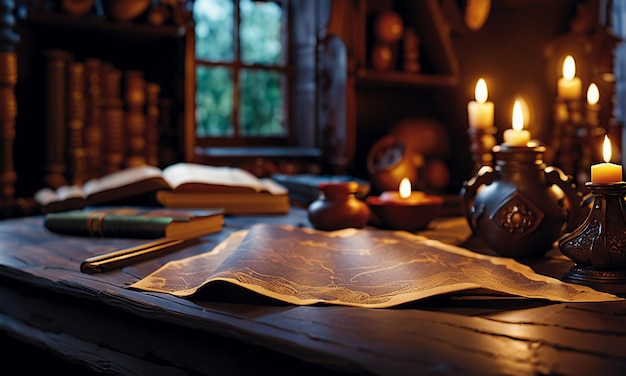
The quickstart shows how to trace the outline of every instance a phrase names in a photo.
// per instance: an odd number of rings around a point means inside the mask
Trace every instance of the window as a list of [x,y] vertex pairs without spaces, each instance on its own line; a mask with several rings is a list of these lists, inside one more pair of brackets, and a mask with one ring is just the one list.
[[321,147],[324,137],[318,125],[317,104],[317,77],[316,73],[318,38],[325,30],[331,2],[327,0],[194,0],[193,15],[195,23],[195,106],[194,159],[201,162],[218,164],[225,163],[237,165],[232,159],[246,160],[264,158],[263,164],[269,159],[315,159],[321,157]]
[[194,6],[196,49],[196,133],[202,145],[214,144],[245,145],[256,138],[286,138],[289,133],[286,120],[288,111],[288,81],[289,69],[287,56],[288,36],[286,24],[288,20],[283,1],[221,0],[196,0]]

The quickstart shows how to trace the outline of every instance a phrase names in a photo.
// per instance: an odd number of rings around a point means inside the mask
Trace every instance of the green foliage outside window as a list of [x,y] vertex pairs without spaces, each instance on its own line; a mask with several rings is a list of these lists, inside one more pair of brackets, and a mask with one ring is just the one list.
[[[195,0],[194,5],[194,18],[196,22],[196,57],[200,64],[203,60],[213,65],[198,65],[196,71],[196,119],[198,136],[231,136],[235,134],[234,127],[238,126],[242,136],[285,136],[283,116],[283,95],[281,83],[284,79],[284,73],[269,69],[253,69],[252,64],[262,65],[269,68],[278,67],[282,62],[283,51],[281,32],[283,11],[275,2],[240,1],[241,18],[239,35],[240,39],[240,55],[234,50],[235,42],[233,36],[234,19],[233,10],[234,4],[233,0]],[[235,74],[239,74],[239,125],[233,124]],[[241,66],[236,65],[235,56],[241,56]]]

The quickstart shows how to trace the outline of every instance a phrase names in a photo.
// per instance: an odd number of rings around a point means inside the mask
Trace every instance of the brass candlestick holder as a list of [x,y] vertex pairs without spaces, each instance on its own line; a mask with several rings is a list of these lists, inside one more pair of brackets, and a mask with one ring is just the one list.
[[593,205],[585,221],[576,229],[572,232],[563,236],[558,242],[559,249],[566,256],[574,261],[575,265],[564,274],[565,281],[589,286],[598,290],[613,293],[626,293],[626,202],[624,198],[626,191],[626,182],[620,182],[609,184],[594,184],[587,181],[586,186],[593,194]]

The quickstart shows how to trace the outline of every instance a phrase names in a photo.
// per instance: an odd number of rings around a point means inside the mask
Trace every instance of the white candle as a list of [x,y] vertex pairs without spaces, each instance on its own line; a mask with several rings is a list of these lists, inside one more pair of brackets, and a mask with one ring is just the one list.
[[617,164],[609,163],[611,159],[611,145],[607,136],[605,135],[603,147],[603,156],[605,163],[599,163],[591,166],[591,181],[595,184],[608,184],[622,181],[622,166]]
[[569,55],[564,59],[562,71],[563,77],[558,79],[557,86],[557,91],[558,97],[564,100],[580,100],[582,91],[582,83],[580,78],[575,77],[576,71],[575,59],[570,55]]
[[467,106],[469,126],[473,128],[489,128],[493,126],[494,120],[494,103],[487,100],[488,96],[488,91],[486,83],[484,79],[480,78],[477,82],[475,89],[475,101],[470,101]]
[[512,123],[512,129],[506,129],[503,135],[504,137],[504,143],[509,146],[527,146],[527,144],[530,140],[530,132],[523,129],[524,123],[523,113],[520,102],[516,100],[513,108]]

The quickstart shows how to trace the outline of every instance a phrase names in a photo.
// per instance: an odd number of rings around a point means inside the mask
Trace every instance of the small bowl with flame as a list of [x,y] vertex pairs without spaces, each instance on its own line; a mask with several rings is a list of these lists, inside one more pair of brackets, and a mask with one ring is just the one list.
[[379,196],[370,196],[365,199],[371,210],[372,216],[371,223],[379,227],[396,230],[416,231],[426,228],[431,221],[438,216],[445,200],[440,196],[427,194],[423,192],[411,190],[411,184],[409,180],[405,178],[401,181],[398,192],[386,191]]

